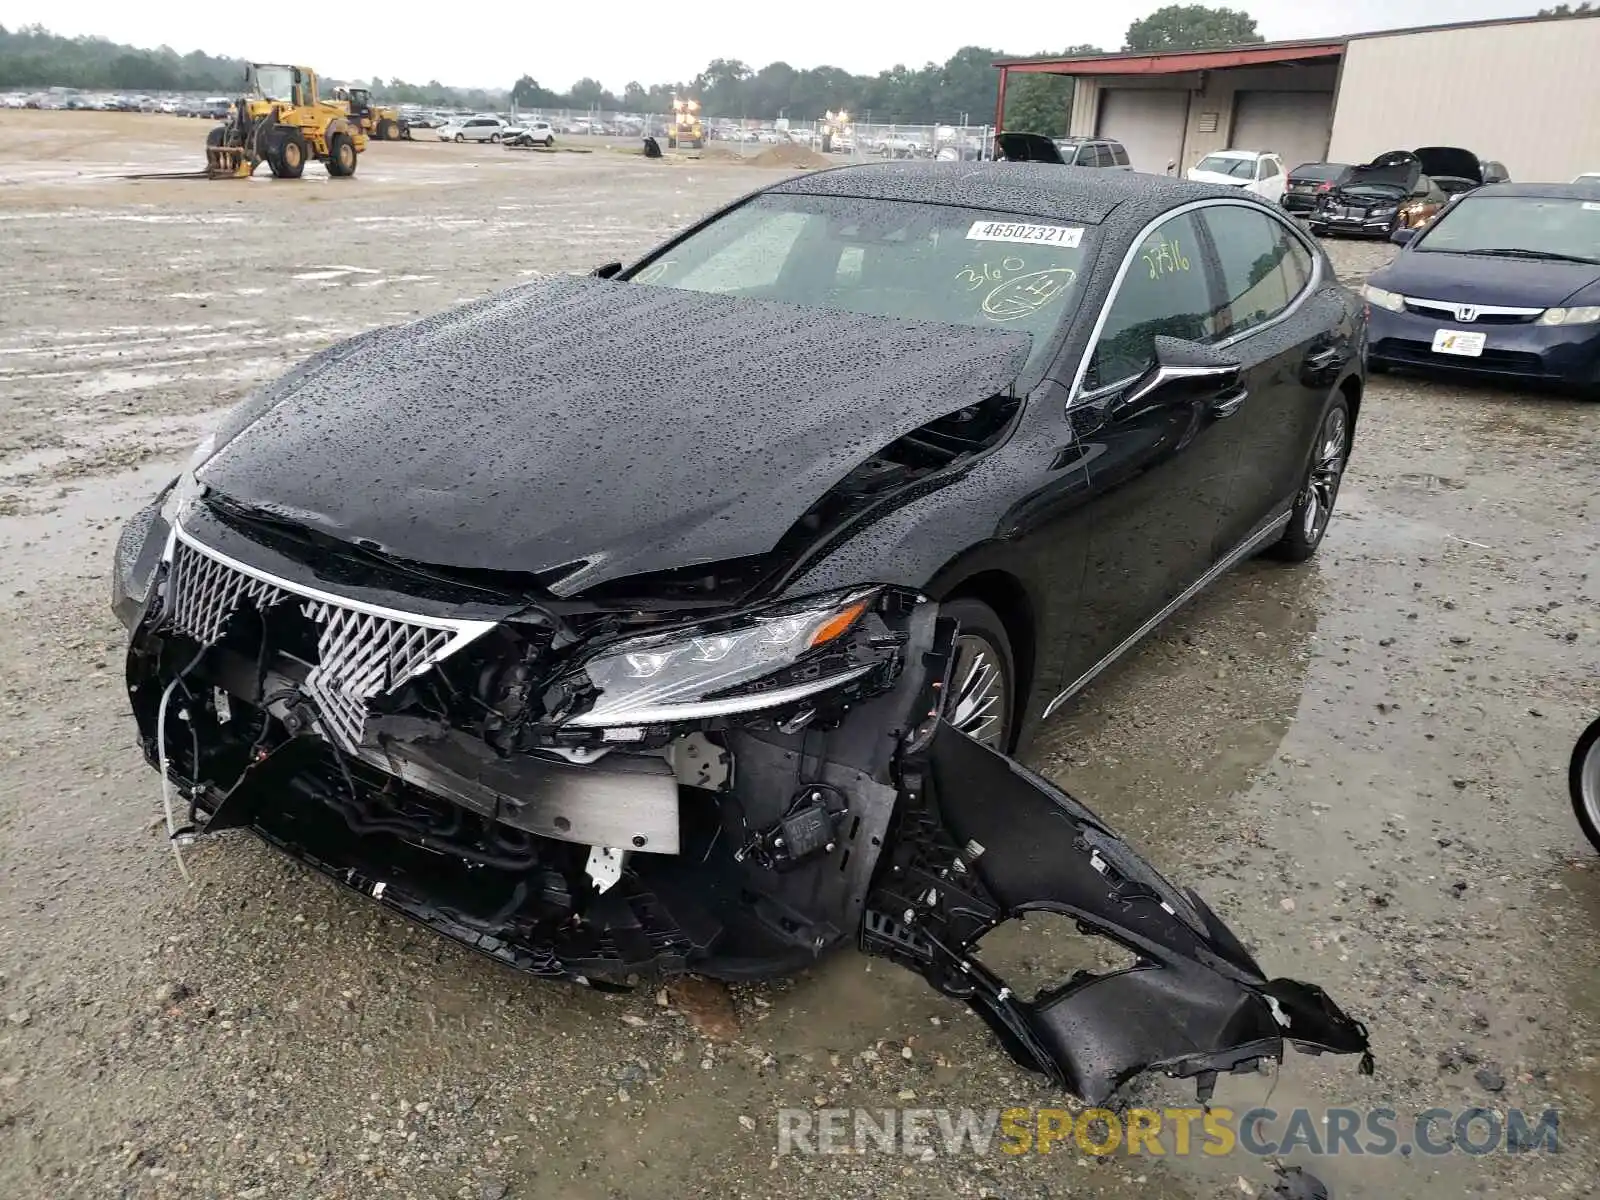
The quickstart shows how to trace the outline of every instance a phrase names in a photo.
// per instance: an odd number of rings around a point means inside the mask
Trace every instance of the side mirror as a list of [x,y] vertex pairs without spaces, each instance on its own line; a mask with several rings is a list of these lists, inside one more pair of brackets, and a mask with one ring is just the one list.
[[1176,172],[1177,166],[1176,160],[1169,160],[1166,169],[1166,174],[1172,174]]
[[1418,230],[1406,226],[1395,230],[1391,233],[1389,239],[1393,244],[1403,247],[1407,246],[1416,238]]
[[599,265],[589,273],[593,277],[604,279],[610,279],[619,273],[623,267],[622,262],[614,261]]
[[1150,410],[1191,402],[1200,398],[1210,398],[1237,385],[1243,369],[1240,362],[1201,344],[1158,334],[1154,340],[1155,362],[1144,375],[1134,382],[1114,406],[1110,415],[1119,421]]

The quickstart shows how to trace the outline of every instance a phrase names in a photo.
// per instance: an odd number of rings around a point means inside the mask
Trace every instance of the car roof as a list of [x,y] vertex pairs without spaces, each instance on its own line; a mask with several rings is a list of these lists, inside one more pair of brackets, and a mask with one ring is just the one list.
[[1516,198],[1563,198],[1593,201],[1594,193],[1592,186],[1572,183],[1528,183],[1507,182],[1484,185],[1473,189],[1469,194],[1473,196],[1494,196]]
[[1177,177],[1062,166],[1050,163],[1008,162],[947,163],[894,161],[837,167],[798,176],[765,189],[768,193],[830,196],[891,201],[932,203],[1099,224],[1113,216],[1140,224],[1162,211],[1196,199],[1220,198],[1247,203],[1258,201],[1234,188],[1188,181]]
[[1226,158],[1253,159],[1275,155],[1274,151],[1264,151],[1233,149],[1212,151],[1203,157]]

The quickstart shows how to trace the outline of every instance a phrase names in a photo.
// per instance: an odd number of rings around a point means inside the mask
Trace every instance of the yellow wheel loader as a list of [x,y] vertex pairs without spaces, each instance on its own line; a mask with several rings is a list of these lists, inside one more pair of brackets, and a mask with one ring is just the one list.
[[397,108],[372,103],[369,89],[357,87],[340,87],[335,89],[335,102],[346,105],[353,122],[358,124],[368,137],[383,141],[403,139],[410,140],[412,135],[409,124],[402,116]]
[[276,178],[299,178],[308,160],[323,161],[330,176],[347,177],[355,174],[359,153],[366,148],[367,136],[343,105],[318,99],[316,72],[304,67],[254,63],[247,66],[244,93],[230,105],[225,123],[213,129],[207,137],[207,175],[213,178],[247,178],[264,161]]

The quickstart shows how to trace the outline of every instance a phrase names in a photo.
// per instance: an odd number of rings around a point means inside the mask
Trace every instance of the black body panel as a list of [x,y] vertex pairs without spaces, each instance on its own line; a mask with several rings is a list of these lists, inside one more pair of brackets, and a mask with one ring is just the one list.
[[[868,455],[921,425],[1006,391],[1018,376],[1031,344],[1026,334],[917,322],[586,278],[544,280],[416,323],[367,335],[337,355],[270,385],[251,425],[231,438],[199,471],[200,480],[232,500],[298,521],[308,528],[418,562],[465,569],[563,573],[548,586],[569,595],[613,578],[769,552],[807,509]],[[871,371],[841,370],[839,364],[872,363]]]

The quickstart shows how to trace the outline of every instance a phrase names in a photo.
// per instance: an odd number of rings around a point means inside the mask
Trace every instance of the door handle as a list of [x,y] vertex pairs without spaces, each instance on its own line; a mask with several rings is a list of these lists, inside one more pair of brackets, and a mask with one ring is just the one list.
[[1209,409],[1211,414],[1220,419],[1233,415],[1245,402],[1250,394],[1247,388],[1240,386],[1223,393],[1210,402]]

